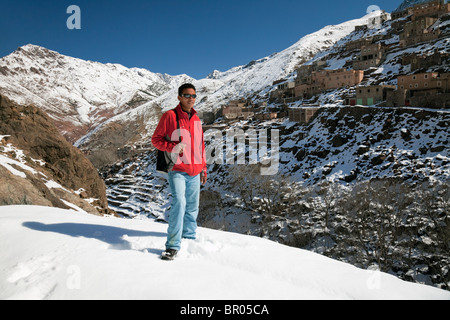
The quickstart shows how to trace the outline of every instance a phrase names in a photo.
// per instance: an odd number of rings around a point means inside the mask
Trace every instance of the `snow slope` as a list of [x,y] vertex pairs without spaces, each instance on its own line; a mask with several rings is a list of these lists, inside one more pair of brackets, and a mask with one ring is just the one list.
[[283,246],[264,239],[204,229],[199,230],[198,240],[185,241],[178,259],[173,262],[166,262],[159,259],[166,237],[166,225],[149,220],[130,220],[94,216],[81,212],[34,206],[9,206],[0,208],[0,299],[166,299],[214,300],[231,299],[238,300],[351,299],[450,299],[450,293],[432,287],[404,282],[392,276],[375,271],[366,271],[310,252]]

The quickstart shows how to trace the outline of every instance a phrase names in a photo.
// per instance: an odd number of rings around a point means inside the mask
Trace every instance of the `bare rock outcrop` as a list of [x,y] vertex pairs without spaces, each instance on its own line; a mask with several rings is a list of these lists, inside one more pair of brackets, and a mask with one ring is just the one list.
[[[24,195],[28,195],[24,204],[28,201],[33,204],[40,204],[61,207],[65,206],[60,199],[61,188],[57,189],[47,188],[42,181],[50,180],[54,181],[65,189],[72,191],[84,190],[83,196],[94,199],[92,205],[101,213],[108,213],[108,208],[105,185],[97,170],[81,151],[73,146],[60,134],[47,114],[43,111],[33,106],[22,106],[13,102],[6,97],[0,95],[0,135],[7,136],[7,143],[24,152],[26,165],[33,166],[39,172],[38,176],[26,172],[27,178],[25,183],[2,169],[0,178],[9,180],[2,184],[4,193],[8,194],[9,187],[9,198],[3,199],[3,205],[11,201],[17,203],[15,196],[19,190],[29,190]],[[42,165],[37,164],[34,159],[39,160]],[[82,198],[78,196],[72,202]]]

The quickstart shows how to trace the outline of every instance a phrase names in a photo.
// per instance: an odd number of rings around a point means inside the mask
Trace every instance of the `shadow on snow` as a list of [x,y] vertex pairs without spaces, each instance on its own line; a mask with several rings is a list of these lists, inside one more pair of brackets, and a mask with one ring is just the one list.
[[[134,237],[166,237],[166,233],[154,232],[148,232],[101,225],[72,223],[50,224],[45,224],[37,222],[24,222],[23,226],[33,230],[58,233],[74,237],[90,238],[102,241],[110,245],[112,249],[119,250],[133,250],[132,243],[127,239]],[[147,252],[155,254],[161,254],[164,250],[152,249],[147,249]]]

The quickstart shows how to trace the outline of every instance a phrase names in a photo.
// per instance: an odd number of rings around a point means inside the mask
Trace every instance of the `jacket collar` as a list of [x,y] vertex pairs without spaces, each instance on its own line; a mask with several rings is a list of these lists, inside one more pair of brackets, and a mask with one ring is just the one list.
[[[181,104],[179,104],[176,108],[177,111],[179,115],[187,116],[189,119],[188,113],[184,111],[183,110],[181,106]],[[193,107],[190,114],[190,118],[191,118],[198,113],[196,111]]]

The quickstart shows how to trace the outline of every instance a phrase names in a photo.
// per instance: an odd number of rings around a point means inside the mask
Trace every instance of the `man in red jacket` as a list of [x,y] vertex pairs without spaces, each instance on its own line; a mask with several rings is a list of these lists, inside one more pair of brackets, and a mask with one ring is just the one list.
[[168,221],[169,225],[166,249],[161,258],[165,260],[173,260],[181,248],[181,238],[196,239],[197,221],[199,209],[200,185],[206,183],[207,175],[204,137],[201,123],[193,107],[197,98],[195,87],[191,84],[185,84],[179,88],[178,97],[180,104],[173,110],[166,112],[162,117],[152,137],[152,144],[159,150],[165,152],[172,161],[169,167],[168,179],[173,199]]

